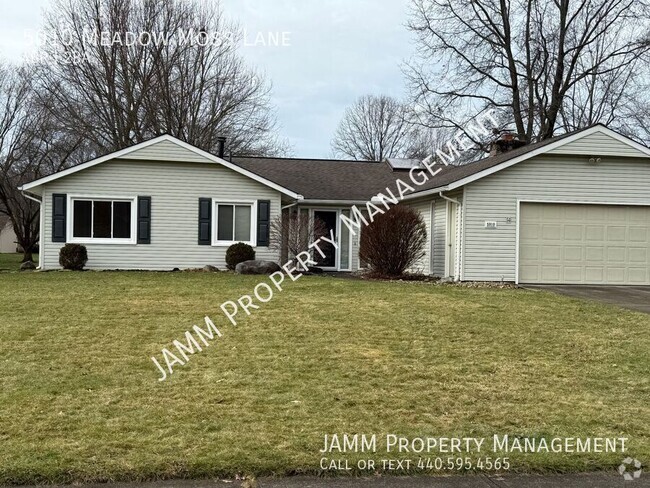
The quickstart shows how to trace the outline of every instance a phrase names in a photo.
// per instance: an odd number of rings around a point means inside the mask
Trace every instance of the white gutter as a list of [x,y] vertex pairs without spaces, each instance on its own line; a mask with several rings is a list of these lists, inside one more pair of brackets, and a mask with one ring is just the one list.
[[444,187],[439,187],[428,190],[412,193],[404,197],[403,200],[411,200],[428,196],[433,196],[431,195],[437,196],[439,193],[450,190],[448,186],[442,186]]
[[441,190],[439,193],[439,196],[443,199],[452,203],[454,203],[460,206],[462,206],[461,202],[455,199],[445,196]]
[[281,207],[281,211],[283,211],[289,208],[291,208],[299,204],[300,202],[301,201],[297,201],[291,204],[287,205]]
[[315,199],[304,199],[299,202],[300,204],[313,205],[337,205],[341,206],[352,205],[365,205],[367,202],[367,200],[337,200]]
[[20,189],[22,195],[27,198],[38,203],[39,205],[39,265],[35,268],[38,270],[42,269],[42,256],[44,249],[42,244],[43,244],[44,235],[43,230],[43,224],[44,224],[42,208],[42,200],[36,198],[25,191],[22,186],[18,188]]

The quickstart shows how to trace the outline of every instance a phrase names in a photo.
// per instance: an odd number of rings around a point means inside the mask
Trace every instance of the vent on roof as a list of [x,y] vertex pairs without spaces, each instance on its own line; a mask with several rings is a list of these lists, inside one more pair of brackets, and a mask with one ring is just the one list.
[[525,136],[520,135],[508,130],[493,129],[493,133],[496,138],[491,142],[490,151],[490,156],[493,156],[510,151],[510,150],[525,146],[527,143]]

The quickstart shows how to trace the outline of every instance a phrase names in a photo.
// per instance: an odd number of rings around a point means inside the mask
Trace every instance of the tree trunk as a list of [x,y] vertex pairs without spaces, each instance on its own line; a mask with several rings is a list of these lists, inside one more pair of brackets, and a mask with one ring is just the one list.
[[33,263],[33,255],[32,251],[29,251],[25,250],[23,254],[23,258],[21,262],[23,263],[25,262],[32,261]]

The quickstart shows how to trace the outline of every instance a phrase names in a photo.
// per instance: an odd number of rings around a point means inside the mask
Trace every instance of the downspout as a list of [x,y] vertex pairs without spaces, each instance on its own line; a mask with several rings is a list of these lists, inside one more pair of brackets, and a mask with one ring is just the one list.
[[38,270],[42,270],[42,262],[43,260],[42,255],[44,251],[43,245],[43,226],[44,218],[42,210],[42,200],[39,199],[32,196],[24,190],[21,189],[21,194],[28,199],[37,202],[39,205],[39,265],[35,268]]
[[[461,251],[461,247],[463,231],[463,224],[462,219],[457,219],[457,232],[460,237],[459,242],[456,242],[456,248],[455,265],[456,269],[454,269],[454,281],[460,281],[460,269]],[[439,194],[440,198],[457,205],[459,210],[457,211],[462,211],[462,204],[459,200],[451,198],[443,194],[442,190]],[[452,237],[456,240],[456,235]]]
[[455,199],[448,197],[443,194],[443,192],[439,192],[439,196],[443,199],[450,202],[454,203],[460,206],[462,206],[461,202]]

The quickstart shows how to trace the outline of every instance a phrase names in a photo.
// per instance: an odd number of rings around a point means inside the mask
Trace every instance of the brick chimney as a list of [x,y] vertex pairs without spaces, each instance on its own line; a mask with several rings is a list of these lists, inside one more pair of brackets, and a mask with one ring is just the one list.
[[525,146],[527,142],[526,138],[509,130],[505,130],[493,129],[493,133],[495,137],[490,146],[490,156],[495,156],[502,153]]

